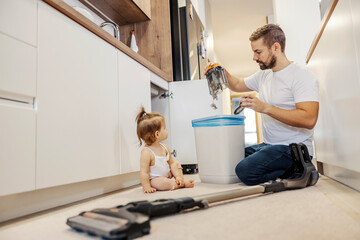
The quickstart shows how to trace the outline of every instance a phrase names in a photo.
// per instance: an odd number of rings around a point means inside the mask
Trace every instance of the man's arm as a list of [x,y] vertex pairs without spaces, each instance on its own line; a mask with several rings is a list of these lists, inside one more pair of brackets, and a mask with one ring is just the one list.
[[244,92],[253,91],[247,87],[244,81],[244,78],[239,78],[232,75],[225,69],[226,78],[227,78],[229,84],[229,88],[233,91],[238,92]]
[[251,95],[246,95],[240,101],[243,107],[247,107],[253,109],[254,111],[266,114],[276,119],[281,122],[282,122],[291,126],[305,128],[310,129],[314,128],[317,121],[319,108],[319,103],[314,101],[302,102],[296,103],[296,109],[291,110],[287,110],[276,107],[268,104],[261,101],[256,97]]
[[[239,78],[232,75],[224,68],[226,77],[229,84],[229,88],[233,91],[238,92],[243,92],[254,91],[250,89],[245,85],[244,78]],[[205,68],[204,75],[210,67],[211,66],[215,64],[216,63],[213,63],[209,62]]]
[[286,110],[269,105],[270,107],[266,109],[264,113],[282,122],[291,126],[305,128],[310,129],[314,128],[317,121],[318,116],[319,102],[301,102],[296,104],[296,109],[292,110]]

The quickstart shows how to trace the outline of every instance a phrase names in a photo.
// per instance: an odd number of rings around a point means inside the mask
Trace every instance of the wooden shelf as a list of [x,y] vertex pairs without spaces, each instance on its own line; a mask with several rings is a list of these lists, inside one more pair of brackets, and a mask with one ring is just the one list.
[[172,58],[171,35],[170,10],[169,1],[157,0],[146,1],[151,2],[151,9],[152,17],[151,21],[141,22],[120,27],[120,39],[125,45],[130,46],[131,38],[131,31],[134,30],[138,48],[139,48],[138,54],[142,56],[170,76],[171,82],[173,77]]
[[151,19],[151,10],[150,0],[88,0],[89,4],[90,3],[98,9],[109,18],[113,21],[120,26],[125,25],[141,22],[147,21]]

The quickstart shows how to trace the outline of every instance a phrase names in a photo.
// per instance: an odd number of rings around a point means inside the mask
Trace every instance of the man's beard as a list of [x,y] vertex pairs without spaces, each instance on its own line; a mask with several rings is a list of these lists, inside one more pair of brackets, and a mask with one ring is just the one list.
[[272,56],[269,64],[267,65],[263,62],[258,60],[255,62],[260,63],[262,63],[262,65],[259,65],[261,70],[270,69],[271,69],[275,66],[277,59],[273,54]]

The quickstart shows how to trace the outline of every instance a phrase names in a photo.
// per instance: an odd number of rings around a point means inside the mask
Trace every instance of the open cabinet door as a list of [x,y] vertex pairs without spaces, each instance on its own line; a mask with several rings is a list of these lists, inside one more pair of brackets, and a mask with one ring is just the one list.
[[176,152],[176,159],[183,165],[196,165],[197,163],[195,140],[194,131],[192,127],[192,120],[195,119],[217,115],[222,114],[223,112],[222,96],[218,95],[218,99],[214,102],[218,109],[211,107],[213,100],[209,92],[207,81],[208,80],[204,79],[202,80],[178,81],[169,83],[169,115],[170,123],[167,125],[170,131],[171,141],[171,149]]

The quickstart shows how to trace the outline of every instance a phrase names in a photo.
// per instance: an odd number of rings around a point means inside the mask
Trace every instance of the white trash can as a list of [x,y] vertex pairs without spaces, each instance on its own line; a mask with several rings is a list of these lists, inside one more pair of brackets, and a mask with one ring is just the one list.
[[217,183],[226,184],[240,182],[235,172],[235,167],[244,157],[244,122],[245,116],[231,115],[217,115],[215,116],[192,120],[192,126],[195,132],[195,138],[199,175],[202,182],[207,183]]

